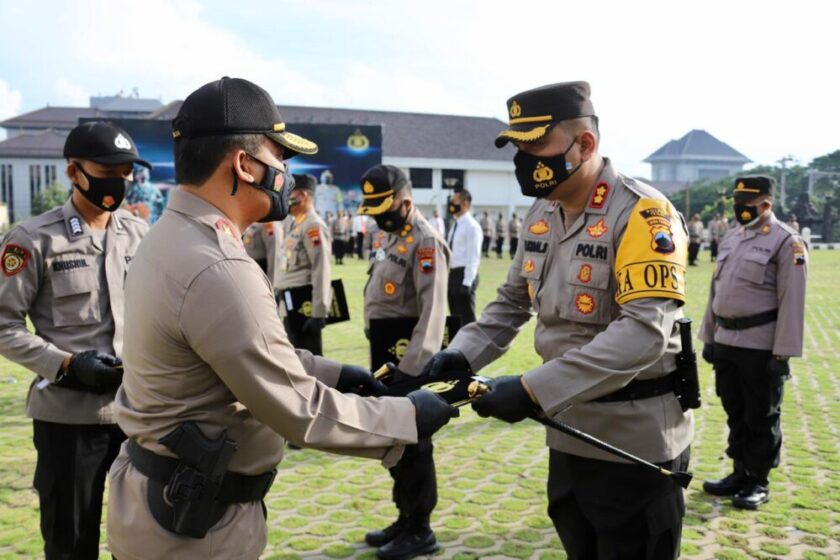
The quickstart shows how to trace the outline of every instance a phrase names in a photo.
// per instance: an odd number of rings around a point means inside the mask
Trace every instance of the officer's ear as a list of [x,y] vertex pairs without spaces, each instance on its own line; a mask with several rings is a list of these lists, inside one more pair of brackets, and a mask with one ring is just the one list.
[[589,130],[585,130],[579,134],[577,138],[580,148],[581,161],[587,161],[597,153],[597,146],[598,142],[594,133]]
[[249,183],[253,183],[257,182],[254,172],[256,171],[256,166],[252,158],[243,150],[240,149],[233,152],[233,170],[238,176],[240,180]]
[[72,185],[80,185],[78,186],[86,191],[89,187],[87,179],[81,171],[78,164],[74,161],[68,159],[66,170],[66,174]]

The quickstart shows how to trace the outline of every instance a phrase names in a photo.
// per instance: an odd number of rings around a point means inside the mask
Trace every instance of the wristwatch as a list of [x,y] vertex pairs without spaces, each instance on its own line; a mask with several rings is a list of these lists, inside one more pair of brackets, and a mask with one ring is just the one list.
[[781,362],[786,362],[789,360],[789,356],[774,355],[773,358],[774,359]]

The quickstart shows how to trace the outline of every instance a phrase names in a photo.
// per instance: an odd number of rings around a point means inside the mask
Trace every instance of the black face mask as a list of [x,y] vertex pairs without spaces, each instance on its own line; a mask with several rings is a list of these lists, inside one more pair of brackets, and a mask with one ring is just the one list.
[[449,213],[449,214],[454,215],[453,216],[460,213],[462,209],[462,205],[460,204],[456,204],[450,201],[447,209]]
[[744,204],[734,203],[733,207],[736,219],[741,225],[747,225],[755,221],[759,216],[759,211],[758,207]]
[[582,163],[572,169],[572,164],[566,161],[566,154],[571,150],[575,143],[574,139],[570,146],[561,154],[549,157],[539,157],[520,150],[514,156],[515,174],[523,195],[530,197],[543,198],[548,196],[562,183],[580,169]]
[[403,227],[408,217],[402,213],[402,205],[396,209],[388,211],[375,216],[374,219],[378,227],[382,230],[389,233],[397,231]]
[[99,178],[92,176],[85,171],[78,162],[74,162],[77,169],[86,177],[89,187],[87,190],[82,189],[78,183],[73,183],[73,186],[91,203],[102,210],[112,212],[119,208],[125,197],[127,187],[129,182],[125,179],[120,177]]
[[[251,186],[261,189],[268,194],[271,201],[271,207],[268,213],[258,221],[262,223],[284,220],[288,216],[290,205],[290,193],[294,189],[295,183],[294,177],[287,167],[285,171],[274,167],[248,154],[251,158],[260,163],[266,167],[266,172],[259,183],[253,182],[248,182]],[[238,187],[238,176],[234,167],[234,183],[231,196],[235,195]],[[276,185],[276,178],[278,174],[282,175],[282,183],[278,188]]]

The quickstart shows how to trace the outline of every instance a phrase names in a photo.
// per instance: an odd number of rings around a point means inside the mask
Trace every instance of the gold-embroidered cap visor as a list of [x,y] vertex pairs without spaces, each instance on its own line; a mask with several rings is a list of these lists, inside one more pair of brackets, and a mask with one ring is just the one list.
[[265,135],[285,148],[284,159],[288,159],[298,154],[309,155],[315,155],[318,151],[318,146],[313,142],[300,136],[284,130],[277,132],[266,132]]
[[[521,122],[510,125],[508,129],[504,130],[498,134],[495,140],[495,147],[502,148],[510,141],[523,142],[532,142],[540,139],[546,135],[556,123],[537,120],[534,117],[534,121],[528,122]],[[521,121],[526,119],[512,119],[515,121]],[[546,119],[552,119],[548,115]]]
[[380,193],[371,195],[363,195],[363,200],[357,211],[358,215],[368,215],[372,216],[379,215],[390,210],[394,200],[394,191],[391,190],[384,193]]

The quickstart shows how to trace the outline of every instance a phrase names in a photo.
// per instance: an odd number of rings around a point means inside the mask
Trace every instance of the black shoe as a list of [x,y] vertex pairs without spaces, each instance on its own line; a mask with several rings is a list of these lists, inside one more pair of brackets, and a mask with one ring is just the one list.
[[753,481],[732,497],[732,506],[742,509],[757,510],[760,505],[770,501],[769,487],[754,482]]
[[377,552],[377,557],[381,560],[405,560],[419,556],[435,553],[439,548],[433,531],[429,530],[428,531],[420,533],[406,531],[402,532],[395,539],[381,547]]
[[380,547],[394,540],[404,529],[404,524],[402,519],[398,519],[393,523],[384,529],[368,532],[365,536],[364,541],[370,546],[376,548]]
[[720,480],[710,481],[703,482],[703,489],[706,493],[717,496],[732,496],[738,493],[747,485],[748,481],[747,476],[743,473],[736,472],[731,474]]

